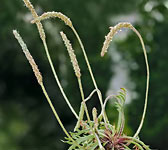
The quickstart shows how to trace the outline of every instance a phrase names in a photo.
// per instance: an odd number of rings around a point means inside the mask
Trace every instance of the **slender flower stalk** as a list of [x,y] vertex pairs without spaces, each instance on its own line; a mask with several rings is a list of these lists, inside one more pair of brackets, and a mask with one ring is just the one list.
[[[148,93],[149,83],[149,68],[147,56],[146,51],[143,40],[140,34],[130,23],[126,22],[119,23],[115,26],[110,28],[110,31],[105,38],[105,39],[101,53],[101,56],[104,56],[115,34],[122,28],[128,28],[132,30],[136,33],[140,40],[143,49],[145,60],[147,73],[146,90],[144,108],[141,121],[139,126],[136,132],[133,137],[128,136],[123,133],[124,131],[125,120],[124,113],[124,106],[126,98],[126,90],[123,88],[120,89],[119,93],[115,95],[111,94],[104,101],[104,105],[103,103],[101,91],[98,88],[87,56],[82,42],[78,34],[73,26],[71,21],[68,17],[63,14],[59,12],[48,12],[38,16],[33,6],[29,0],[23,0],[26,6],[31,12],[34,19],[31,23],[36,23],[48,60],[55,79],[64,98],[72,112],[75,116],[77,118],[77,122],[73,132],[68,132],[65,128],[55,109],[43,83],[43,79],[38,67],[35,62],[22,38],[16,30],[13,30],[13,34],[18,41],[21,46],[23,51],[31,66],[39,84],[60,126],[66,135],[65,139],[67,140],[63,142],[70,144],[69,150],[98,150],[96,149],[105,150],[125,150],[123,149],[132,150],[150,150],[150,148],[141,141],[138,137],[143,124],[146,112],[147,106]],[[61,85],[55,70],[53,63],[51,59],[46,41],[45,33],[41,21],[49,18],[58,18],[62,20],[67,25],[71,28],[75,35],[80,45],[83,52],[84,56],[91,78],[95,88],[87,98],[85,98],[81,78],[81,74],[77,59],[71,44],[66,35],[62,32],[60,32],[62,38],[67,49],[78,83],[82,101],[79,113],[79,116],[77,115],[66,96],[64,91]],[[114,125],[111,125],[106,114],[105,109],[108,100],[114,100],[111,98],[116,98],[115,105],[118,112],[118,122],[115,127]],[[92,118],[90,118],[88,110],[86,103],[92,96],[96,91],[100,101],[101,109],[99,116],[97,111],[96,107],[92,109]],[[85,114],[86,112],[86,120],[83,119]]]
[[35,75],[35,78],[36,76],[38,82],[41,87],[44,94],[52,110],[59,124],[63,130],[64,132],[74,143],[75,144],[80,147],[82,147],[74,141],[65,128],[56,111],[51,101],[43,84],[42,76],[38,68],[38,67],[35,62],[28,49],[22,38],[16,30],[13,30],[13,33],[15,37],[18,41],[18,42],[20,45],[23,51],[31,66]]
[[[76,56],[73,49],[71,44],[66,35],[62,32],[60,32],[62,38],[67,49],[68,53],[70,57],[71,62],[76,76],[78,80],[79,87],[82,99],[82,100],[84,107],[81,108],[85,108],[80,111],[83,111],[85,110],[88,121],[90,124],[90,118],[87,107],[85,101],[84,94],[81,81],[81,75],[80,70],[77,59],[76,60]],[[84,120],[83,119],[83,117],[81,116],[79,117],[83,120],[79,120],[80,121]],[[85,114],[82,112],[81,112],[81,114]]]
[[51,67],[51,69],[53,73],[54,77],[56,81],[63,96],[70,109],[76,118],[77,120],[79,118],[72,106],[69,101],[64,91],[60,82],[57,74],[54,67],[53,63],[51,59],[47,45],[45,41],[44,40],[43,44],[45,48],[45,50],[49,63]]
[[76,36],[78,41],[80,45],[85,59],[89,72],[93,83],[95,87],[96,90],[97,88],[97,93],[101,106],[102,111],[103,113],[103,117],[106,124],[108,121],[106,117],[105,116],[105,111],[103,106],[103,102],[101,93],[98,87],[94,76],[89,62],[85,49],[81,40],[77,32],[73,26],[71,28],[73,31],[75,35]]
[[147,55],[145,46],[142,38],[140,34],[130,23],[126,22],[123,22],[119,23],[115,26],[110,28],[110,31],[106,37],[105,35],[105,39],[101,53],[101,56],[104,56],[105,52],[106,53],[111,41],[112,41],[112,39],[117,32],[118,31],[122,28],[129,28],[134,31],[140,40],[142,47],[145,59],[146,68],[147,72],[146,77],[147,78],[146,81],[146,88],[145,99],[144,108],[142,116],[139,127],[138,128],[135,134],[134,133],[134,137],[137,137],[140,132],[141,128],[142,128],[146,112],[148,99],[149,82],[149,67]]
[[[44,20],[50,18],[58,18],[65,22],[65,24],[69,26],[71,28],[75,35],[81,47],[82,51],[84,55],[85,60],[90,74],[91,76],[91,78],[95,87],[95,89],[97,89],[98,98],[99,98],[102,109],[103,109],[103,105],[102,96],[100,92],[98,92],[98,87],[92,71],[87,55],[82,42],[77,32],[73,26],[71,21],[68,17],[63,14],[59,12],[49,12],[45,13],[31,21],[32,23],[36,23],[36,22]],[[103,112],[103,117],[105,122],[108,122],[107,118],[106,120],[104,109]]]
[[[88,111],[85,101],[83,89],[82,87],[81,76],[80,70],[77,59],[71,44],[66,35],[62,32],[60,32],[62,38],[69,54],[71,60],[71,64],[72,63],[75,74],[78,80],[79,87],[82,99],[82,104],[83,106],[81,107],[80,114],[83,116],[78,115],[80,116],[80,119],[78,119],[77,126],[76,126],[75,130],[77,130],[76,128],[78,128],[78,123],[79,125],[82,120],[83,122],[83,117],[84,111],[85,111],[87,118],[88,124],[89,122],[90,127],[92,127],[91,121]],[[104,149],[101,143],[99,138],[95,132],[93,128],[91,128],[92,135],[93,134],[94,134],[98,143],[99,143],[99,146],[100,150],[104,150]],[[94,113],[95,115],[95,112]],[[95,119],[95,116],[94,117]]]
[[[90,66],[88,58],[82,42],[77,32],[73,26],[71,21],[68,17],[63,14],[59,12],[46,12],[48,13],[43,13],[42,15],[38,17],[34,17],[34,20],[31,21],[31,23],[36,23],[36,22],[51,18],[56,17],[54,18],[58,18],[65,22],[65,24],[69,26],[72,30],[77,38],[77,40],[78,40],[84,55],[84,57],[86,61],[89,71],[91,75],[92,80],[96,89],[98,89],[95,79],[92,72],[91,66]],[[102,101],[102,99],[101,97],[100,101]],[[102,102],[100,103],[104,104]]]
[[[42,25],[40,21],[38,21],[34,22],[36,23],[40,36],[44,46],[47,57],[48,60],[52,71],[55,79],[63,96],[67,104],[72,112],[76,118],[77,119],[78,119],[78,115],[77,114],[70,103],[65,93],[59,80],[58,76],[56,72],[51,58],[49,53],[48,46],[47,46],[45,33]],[[34,19],[38,18],[38,16],[33,6],[29,0],[23,0],[26,6],[31,12]]]

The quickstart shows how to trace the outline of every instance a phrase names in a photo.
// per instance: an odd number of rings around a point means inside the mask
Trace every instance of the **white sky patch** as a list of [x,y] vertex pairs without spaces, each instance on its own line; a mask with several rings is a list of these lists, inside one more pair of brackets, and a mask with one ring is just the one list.
[[147,12],[151,12],[153,8],[153,7],[157,6],[158,2],[154,1],[150,1],[146,3],[144,7],[144,10]]
[[164,21],[164,17],[163,14],[158,11],[154,10],[156,11],[152,11],[152,14],[151,14],[153,18],[160,22]]
[[127,104],[131,102],[131,100],[137,97],[137,93],[135,91],[136,84],[132,81],[131,80],[129,76],[130,72],[130,67],[138,68],[137,67],[137,65],[133,63],[133,65],[131,66],[129,66],[129,63],[125,61],[127,60],[122,60],[120,53],[118,52],[117,51],[114,45],[111,45],[110,49],[109,47],[109,54],[110,54],[114,64],[112,68],[111,69],[114,74],[110,81],[110,82],[106,96],[113,94],[117,94],[121,87],[126,88],[127,92],[127,97],[126,102]]
[[[126,28],[122,29],[122,33],[120,30],[119,32],[113,39],[113,41],[110,46],[108,52],[112,59],[113,63],[113,68],[111,68],[111,69],[114,74],[110,81],[107,93],[106,92],[106,96],[113,94],[117,94],[117,93],[122,87],[126,89],[127,91],[127,97],[126,102],[127,104],[131,102],[131,100],[136,98],[138,97],[138,93],[135,91],[136,85],[132,80],[131,82],[130,73],[130,69],[134,69],[135,70],[139,67],[137,63],[132,61],[127,62],[126,60],[122,58],[120,53],[117,50],[115,46],[115,41],[122,41],[126,40],[127,37],[130,32],[133,32],[128,29],[124,29]],[[119,15],[115,17],[113,16],[109,21],[112,26],[115,26],[117,23],[122,22],[129,22],[132,24],[141,22],[141,18],[139,14],[136,12],[132,12],[132,13],[125,15]],[[157,3],[153,3],[153,1],[150,1],[150,3],[147,3],[144,9],[146,9],[146,11],[150,11]],[[152,35],[148,34],[148,40],[152,40],[153,39]],[[154,14],[154,16],[158,16],[161,18],[160,14]]]
[[111,22],[109,23],[113,25],[112,26],[120,22],[130,22],[132,24],[136,23],[134,22],[139,22],[140,20],[140,16],[137,14],[139,13],[133,12],[132,13],[124,15],[116,15],[114,18],[114,16],[110,18],[109,22]]
[[168,9],[168,0],[164,2],[165,7]]

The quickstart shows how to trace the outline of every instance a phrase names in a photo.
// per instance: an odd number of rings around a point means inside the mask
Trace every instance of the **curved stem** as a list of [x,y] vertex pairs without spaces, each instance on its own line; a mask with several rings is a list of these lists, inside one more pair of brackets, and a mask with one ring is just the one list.
[[77,38],[77,40],[78,40],[84,55],[85,60],[89,70],[93,83],[96,89],[98,89],[94,76],[92,72],[91,66],[90,66],[88,58],[85,50],[82,42],[77,32],[74,27],[71,27],[71,29],[72,29],[74,33]]
[[75,116],[78,120],[78,116],[73,108],[70,103],[62,87],[57,75],[54,67],[49,53],[47,45],[45,40],[43,40],[43,44],[45,49],[48,60],[51,68],[56,81],[63,96],[65,100],[72,112]]
[[112,95],[114,94],[110,95],[105,99],[104,104],[104,108],[106,105],[108,100],[112,98],[114,98],[118,100],[116,97],[116,95]]
[[[104,113],[105,117],[104,115],[105,119],[105,122],[106,124],[110,122],[109,121],[106,115],[105,109],[106,101],[103,106],[103,109],[102,109],[100,114],[98,118],[103,115],[103,111]],[[90,94],[85,100],[86,103],[91,97],[92,97],[95,92],[98,92],[100,95],[101,93],[99,89],[94,89]]]
[[86,99],[85,97],[85,102],[86,102],[92,97],[95,92],[97,92],[98,89],[94,89]]
[[[98,118],[102,118],[101,117],[103,114],[103,110],[106,110],[105,109],[106,105],[108,100],[111,98],[113,98],[113,97],[117,99],[115,95],[110,95],[104,100],[103,109],[101,112]],[[108,123],[109,123],[108,119],[106,115],[106,112],[104,111],[105,115],[107,122]]]
[[121,145],[127,150],[131,150],[129,147],[124,144]]
[[[152,150],[150,148],[141,141],[135,138],[136,137],[124,136],[125,137],[130,140],[134,141],[140,144],[147,150]],[[131,141],[127,142],[130,143],[130,142]]]
[[139,32],[134,28],[131,29],[136,33],[139,38],[143,49],[145,60],[147,73],[146,86],[145,100],[143,113],[141,121],[139,126],[135,134],[134,133],[134,137],[138,136],[139,133],[143,125],[144,120],[146,112],[147,107],[148,97],[149,83],[149,67],[147,55],[144,43],[142,38]]
[[[82,104],[80,104],[84,106],[82,107],[81,108],[80,113],[83,114],[84,114],[84,110],[85,111],[87,118],[88,121],[91,128],[92,129],[90,129],[95,136],[99,144],[100,150],[104,150],[103,146],[101,144],[99,139],[97,135],[92,127],[91,121],[90,118],[87,107],[85,102],[83,90],[81,80],[81,78],[77,78],[78,80],[78,82],[81,94],[82,100]],[[80,115],[81,119],[80,117],[81,120],[77,120],[80,121],[84,119],[82,117],[84,116],[81,117]],[[78,126],[78,121],[77,124]],[[76,127],[78,127],[77,125]]]
[[144,150],[142,146],[138,143],[134,141],[128,141],[138,147],[138,149],[143,150]]
[[[91,78],[95,87],[95,89],[98,89],[98,87],[93,74],[91,67],[89,63],[89,61],[85,50],[82,42],[77,32],[73,26],[71,28],[73,31],[75,35],[76,36],[79,43],[83,52],[84,56],[88,69],[91,76]],[[98,92],[101,92],[97,90],[97,92],[100,102],[103,112],[104,121],[106,122],[105,115],[104,114],[103,103],[101,94]]]
[[85,110],[88,121],[91,126],[91,122],[90,118],[86,104],[84,99],[84,95],[82,85],[81,80],[82,79],[78,78],[77,77],[79,86],[82,99],[83,104],[82,102],[83,106],[84,104],[84,108],[83,112]]
[[147,74],[146,77],[146,88],[145,99],[143,112],[141,120],[138,128],[135,134],[134,133],[134,137],[138,136],[143,125],[144,120],[146,112],[148,99],[149,82],[149,67],[147,55],[144,43],[142,38],[140,34],[130,23],[125,22],[121,23],[120,23],[113,27],[111,29],[109,33],[106,37],[105,39],[106,39],[103,46],[101,54],[103,57],[104,55],[107,51],[107,47],[108,48],[110,43],[112,40],[112,39],[116,32],[122,28],[128,28],[135,32],[139,39],[141,43],[144,55],[146,67]]

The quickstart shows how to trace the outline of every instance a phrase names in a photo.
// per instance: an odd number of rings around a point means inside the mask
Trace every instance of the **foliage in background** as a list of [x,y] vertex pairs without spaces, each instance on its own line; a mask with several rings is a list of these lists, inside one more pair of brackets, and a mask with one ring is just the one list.
[[[144,44],[143,40],[140,34],[131,24],[126,22],[120,23],[113,27],[110,27],[110,31],[105,38],[102,49],[101,54],[102,58],[104,56],[115,34],[123,28],[128,28],[135,32],[139,39],[141,43],[144,54],[145,61],[146,65],[147,74],[146,89],[144,107],[143,114],[138,128],[133,137],[126,135],[123,133],[125,125],[124,105],[126,98],[126,89],[122,88],[118,95],[110,95],[103,101],[102,94],[98,87],[91,68],[85,49],[79,36],[70,19],[65,15],[60,12],[47,12],[39,16],[33,6],[29,0],[24,0],[25,5],[30,11],[34,19],[30,22],[36,24],[38,31],[44,47],[46,54],[48,60],[53,74],[57,84],[67,104],[77,120],[76,125],[73,132],[68,132],[62,122],[49,96],[45,86],[43,78],[35,62],[22,38],[16,30],[12,30],[14,35],[21,47],[25,55],[31,66],[35,76],[51,108],[58,123],[64,132],[66,136],[66,141],[63,142],[70,144],[69,150],[85,149],[90,150],[94,150],[98,149],[103,150],[111,150],[109,149],[118,150],[142,149],[150,150],[150,148],[141,141],[138,136],[143,125],[145,117],[147,106],[149,83],[149,68],[146,50]],[[61,30],[60,34],[69,54],[73,69],[77,78],[82,100],[79,113],[76,112],[70,102],[66,95],[58,77],[57,72],[57,67],[55,70],[48,48],[47,44],[45,31],[41,22],[42,21],[51,18],[58,18],[63,21],[66,25],[70,27],[75,35],[79,43],[83,53],[85,61],[87,65],[94,87],[94,89],[91,93],[88,98],[85,98],[81,76],[82,76],[80,68],[74,51],[71,44],[66,35]],[[117,109],[118,113],[118,122],[116,127],[111,125],[107,116],[106,113],[105,107],[108,100],[112,99],[112,98],[116,99],[115,105]],[[100,102],[101,110],[99,116],[95,107],[92,109],[93,121],[90,117],[86,103],[92,96],[96,92]],[[86,119],[83,118],[86,114]]]
[[[142,18],[140,24],[137,26],[142,34],[141,36],[146,35],[145,39],[147,48],[150,55],[149,60],[151,68],[150,67],[151,75],[150,82],[149,101],[147,114],[147,118],[143,128],[141,134],[145,136],[144,140],[151,145],[151,143],[153,148],[157,148],[162,150],[166,150],[167,148],[164,143],[168,140],[168,135],[164,133],[168,130],[168,111],[166,107],[168,103],[167,98],[168,95],[167,90],[168,80],[167,78],[168,74],[168,70],[167,66],[168,62],[167,40],[166,33],[168,33],[167,24],[168,26],[168,1],[143,1],[139,7],[139,11]],[[130,49],[130,57],[138,64],[138,68],[135,70],[131,70],[132,74],[132,79],[136,84],[136,90],[139,93],[145,92],[143,86],[145,82],[143,75],[143,70],[144,64],[141,60],[143,56],[139,53],[139,55],[137,52],[141,51],[135,47],[137,41],[131,36],[126,40],[118,45],[122,45],[121,51],[124,53],[124,49],[126,48]],[[138,94],[138,97],[129,104],[128,109],[128,116],[130,115],[133,117],[129,117],[128,121],[131,127],[135,130],[137,125],[136,121],[140,111],[142,110],[143,98],[141,94]],[[131,40],[132,45],[125,44]]]
[[[0,148],[7,150],[12,148],[17,150],[22,149],[39,149],[43,150],[56,148],[57,149],[66,149],[57,138],[63,136],[62,132],[58,128],[57,124],[49,108],[42,95],[33,75],[30,68],[27,66],[27,62],[18,49],[19,48],[12,35],[12,31],[13,27],[19,28],[30,48],[37,62],[41,61],[44,63],[39,66],[46,77],[48,89],[52,97],[57,96],[56,105],[61,118],[65,118],[64,123],[69,130],[74,124],[74,120],[68,110],[65,111],[65,106],[54,82],[47,62],[42,49],[36,28],[27,23],[31,19],[29,14],[27,13],[27,9],[23,7],[23,2],[19,0],[1,0],[0,11],[0,41],[1,45],[0,52],[0,62],[1,66],[0,75],[0,137]],[[138,14],[138,29],[144,38],[147,35],[145,42],[149,48],[150,55],[149,59],[151,66],[151,81],[149,105],[145,126],[142,130],[142,134],[146,135],[145,142],[151,145],[152,148],[156,148],[166,150],[165,144],[168,138],[165,134],[167,130],[167,117],[168,113],[166,108],[167,104],[167,74],[168,76],[167,61],[167,40],[166,36],[168,31],[167,27],[168,23],[167,0],[130,0],[126,1],[120,0],[109,0],[105,1],[101,0],[92,1],[88,0],[71,1],[67,0],[50,0],[50,4],[47,0],[41,1],[34,0],[33,2],[38,10],[40,14],[45,11],[52,10],[56,10],[61,11],[68,15],[72,20],[86,46],[87,52],[95,73],[98,84],[102,89],[104,95],[107,90],[109,81],[111,76],[110,69],[112,64],[109,56],[106,56],[105,61],[100,59],[99,54],[100,48],[102,47],[103,37],[108,31],[108,27],[112,24],[111,21],[115,20],[116,16],[121,15],[126,15],[132,13]],[[121,55],[128,61],[137,63],[139,67],[134,71],[129,65],[131,78],[136,84],[136,90],[141,96],[131,103],[128,110],[130,127],[135,131],[137,127],[137,117],[141,115],[144,99],[144,86],[145,82],[143,65],[144,66],[143,56],[137,44],[138,42],[132,33],[125,41],[118,43],[117,49],[122,51]],[[52,33],[50,29],[56,24],[59,29],[63,29],[62,24],[54,21],[46,23],[49,45],[54,63],[56,67],[67,65],[66,52],[61,50],[62,47],[59,42],[55,43],[60,39],[49,40],[54,37],[58,37],[58,33],[56,29]],[[79,101],[73,101],[79,96],[79,92],[71,92],[78,86],[73,84],[75,80],[69,65],[67,69],[59,71],[59,75],[64,75],[62,82],[74,106],[78,110]],[[72,34],[68,34],[73,44],[76,44],[77,54],[81,55],[76,41]],[[83,61],[79,58],[82,71],[86,69]],[[89,88],[86,93],[89,93],[92,86],[88,84],[84,89]],[[95,101],[91,106],[97,106],[97,97],[94,97]],[[129,18],[125,18],[125,21],[130,21]],[[85,76],[85,82],[89,78]],[[125,49],[130,49],[130,51],[125,51]],[[107,107],[111,110],[111,105]],[[65,26],[64,30],[68,30]],[[113,117],[113,114],[108,115]],[[117,23],[114,21],[113,24]]]

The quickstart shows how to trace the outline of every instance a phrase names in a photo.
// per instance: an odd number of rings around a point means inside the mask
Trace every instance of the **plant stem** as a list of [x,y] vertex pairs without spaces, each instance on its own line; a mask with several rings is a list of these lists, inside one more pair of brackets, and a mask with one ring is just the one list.
[[129,147],[124,144],[122,144],[123,148],[124,146],[126,150],[131,150]]
[[[140,144],[147,150],[152,150],[150,148],[141,141],[135,138],[136,137],[124,136],[125,137],[130,140],[134,141]],[[130,144],[130,141],[129,142]]]
[[97,134],[95,132],[94,134],[95,136],[99,146],[100,150],[105,150],[101,143],[101,142]]
[[74,141],[65,128],[60,119],[51,101],[49,97],[43,84],[42,82],[40,85],[45,96],[54,114],[59,124],[68,138],[69,138],[73,141],[71,142],[75,142],[73,143],[75,144],[79,147],[81,148],[81,146]]
[[84,105],[82,101],[80,108],[79,115],[79,116],[78,120],[75,126],[74,131],[78,131],[77,130],[80,126],[81,121],[83,120],[84,112]]
[[77,78],[78,80],[79,87],[82,99],[82,100],[84,107],[81,108],[84,108],[83,112],[85,110],[88,121],[91,126],[91,122],[90,118],[87,107],[85,102],[83,89],[82,86],[81,79],[79,78]]
[[104,112],[105,111],[103,105],[102,97],[100,93],[99,94],[100,90],[98,90],[98,87],[93,74],[92,71],[88,58],[86,54],[86,52],[84,48],[83,44],[77,32],[73,26],[71,28],[73,31],[75,35],[76,36],[79,43],[83,52],[84,56],[88,69],[91,76],[91,78],[95,87],[96,90],[97,88],[97,92],[100,102],[103,113],[103,116],[105,123],[107,122],[105,117]]
[[86,99],[85,97],[85,102],[87,102],[93,95],[98,89],[94,89]]
[[142,118],[139,126],[136,132],[133,137],[139,136],[138,135],[143,125],[144,120],[146,112],[147,107],[148,97],[149,83],[149,67],[147,55],[144,43],[142,38],[139,32],[134,28],[131,29],[136,33],[139,38],[143,49],[145,59],[147,74],[146,88],[145,99],[144,108]]
[[142,146],[134,141],[128,141],[131,143],[137,146],[139,148],[137,149],[144,150]]
[[85,110],[87,118],[91,128],[91,130],[93,134],[98,142],[100,150],[104,150],[103,146],[102,146],[100,141],[97,135],[91,126],[92,126],[91,123],[90,117],[88,111],[85,101],[84,96],[82,85],[81,80],[81,78],[77,78],[78,80],[80,90],[83,104],[83,107],[81,107],[80,113],[83,113],[81,112]]
[[56,81],[63,96],[65,100],[72,112],[78,120],[78,118],[79,118],[75,111],[71,105],[62,87],[57,75],[54,67],[49,53],[47,45],[45,40],[43,40],[43,44],[45,49],[48,60],[51,68]]

